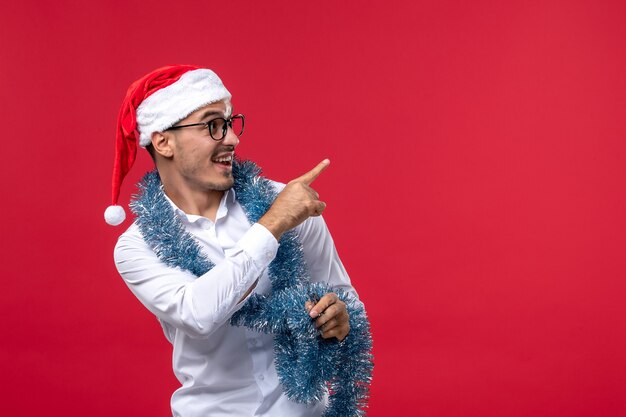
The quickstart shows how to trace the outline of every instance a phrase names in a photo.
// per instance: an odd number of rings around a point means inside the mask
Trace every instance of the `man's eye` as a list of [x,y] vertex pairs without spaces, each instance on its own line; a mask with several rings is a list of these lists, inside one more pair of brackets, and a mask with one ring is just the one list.
[[216,135],[222,131],[222,127],[224,122],[223,119],[219,118],[215,119],[208,122],[208,128],[210,131],[212,135]]

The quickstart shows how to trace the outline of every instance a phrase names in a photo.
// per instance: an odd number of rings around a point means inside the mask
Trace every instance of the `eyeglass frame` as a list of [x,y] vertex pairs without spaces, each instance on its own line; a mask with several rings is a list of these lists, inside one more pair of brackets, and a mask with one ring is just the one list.
[[[208,131],[211,138],[216,141],[222,141],[226,136],[229,126],[232,131],[233,127],[233,119],[238,118],[242,119],[242,127],[241,132],[236,136],[240,136],[244,133],[245,127],[245,118],[244,114],[237,114],[228,118],[221,117],[217,117],[206,122],[175,126],[166,129],[163,131],[174,130],[187,127],[200,126],[204,126]],[[218,139],[214,138],[211,132],[210,125],[213,122],[219,119],[223,119],[225,128],[222,128],[222,137]]]

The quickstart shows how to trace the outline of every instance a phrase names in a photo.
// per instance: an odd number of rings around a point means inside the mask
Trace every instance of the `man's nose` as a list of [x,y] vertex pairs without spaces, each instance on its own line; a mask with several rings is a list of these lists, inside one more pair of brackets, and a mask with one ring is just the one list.
[[228,126],[225,136],[222,142],[223,144],[228,145],[237,146],[239,142],[239,138],[238,137],[233,130],[232,127]]

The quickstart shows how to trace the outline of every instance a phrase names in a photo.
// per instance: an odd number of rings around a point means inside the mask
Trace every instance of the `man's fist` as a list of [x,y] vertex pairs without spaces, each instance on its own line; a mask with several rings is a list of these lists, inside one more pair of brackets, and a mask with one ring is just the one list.
[[264,226],[279,240],[283,233],[297,226],[311,216],[317,216],[321,215],[327,205],[319,199],[319,195],[310,185],[330,164],[329,160],[325,159],[310,171],[299,177],[289,182],[276,199],[266,214],[257,222]]

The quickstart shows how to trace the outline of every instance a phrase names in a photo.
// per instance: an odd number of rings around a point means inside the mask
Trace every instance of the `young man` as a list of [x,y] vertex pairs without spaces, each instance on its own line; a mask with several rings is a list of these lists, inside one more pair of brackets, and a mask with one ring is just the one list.
[[[310,184],[330,164],[327,159],[286,186],[268,181],[256,191],[258,181],[252,180],[237,189],[233,173],[235,152],[244,130],[244,116],[234,113],[230,95],[217,75],[208,69],[181,65],[160,68],[136,81],[129,89],[119,115],[113,186],[113,204],[117,201],[121,182],[135,159],[136,143],[149,150],[159,174],[153,177],[156,187],[144,184],[142,198],[132,203],[137,219],[119,239],[114,252],[116,267],[132,292],[159,319],[167,339],[173,344],[173,369],[182,386],[172,395],[171,405],[174,416],[321,416],[326,405],[326,398],[305,405],[287,398],[276,369],[274,336],[231,323],[235,314],[253,316],[258,312],[245,306],[248,299],[271,293],[281,276],[280,268],[274,267],[274,278],[270,264],[276,259],[283,235],[295,232],[310,282],[326,283],[332,290],[301,304],[302,316],[308,316],[323,339],[343,341],[350,333],[350,315],[345,303],[335,292],[357,299],[321,214],[326,207]],[[104,215],[110,224],[119,224],[124,218],[119,206],[111,206]],[[252,214],[263,197],[274,192],[256,219]],[[258,193],[248,199],[247,193]]]

